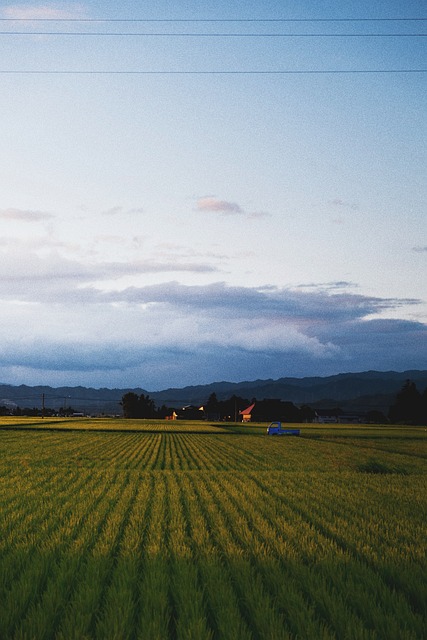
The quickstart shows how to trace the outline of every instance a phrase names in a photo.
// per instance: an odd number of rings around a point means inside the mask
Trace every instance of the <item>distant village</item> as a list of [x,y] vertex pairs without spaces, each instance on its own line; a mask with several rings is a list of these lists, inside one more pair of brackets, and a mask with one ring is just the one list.
[[297,407],[293,402],[276,399],[250,400],[234,395],[226,400],[219,400],[214,392],[202,406],[189,405],[173,409],[163,406],[158,409],[148,395],[128,393],[123,396],[121,404],[125,418],[163,418],[169,420],[196,420],[238,422],[267,422],[278,421],[292,423],[313,423],[326,424],[330,423],[353,424],[370,423],[375,424],[393,423],[416,424],[427,424],[427,388],[421,394],[413,381],[407,380],[397,395],[387,415],[375,409],[364,413],[345,413],[338,406],[322,409],[315,409],[305,404]]
[[0,415],[51,417],[104,417],[136,419],[199,420],[214,422],[265,422],[280,421],[285,423],[354,424],[427,424],[427,388],[421,393],[413,381],[407,380],[397,395],[387,414],[375,409],[369,411],[349,413],[336,406],[321,408],[312,407],[307,404],[297,405],[292,402],[278,399],[249,400],[236,395],[224,400],[219,400],[213,392],[204,404],[199,406],[191,404],[179,407],[172,407],[164,405],[157,407],[153,399],[147,394],[126,393],[122,396],[119,412],[109,414],[80,411],[78,407],[64,405],[56,409],[50,408],[42,403],[42,407],[20,407],[15,402],[1,401],[0,408]]
[[[276,399],[250,400],[234,395],[225,400],[219,400],[214,392],[202,406],[188,405],[173,409],[163,406],[158,409],[149,397],[143,394],[139,396],[133,393],[128,393],[123,396],[122,400],[123,414],[125,418],[163,418],[167,420],[203,420],[213,422],[269,422],[277,420],[292,423],[334,423],[342,422],[361,423],[366,421],[366,415],[346,415],[337,407],[326,410],[314,410],[309,405],[296,406],[293,402]],[[383,414],[370,416],[382,422],[387,419]]]

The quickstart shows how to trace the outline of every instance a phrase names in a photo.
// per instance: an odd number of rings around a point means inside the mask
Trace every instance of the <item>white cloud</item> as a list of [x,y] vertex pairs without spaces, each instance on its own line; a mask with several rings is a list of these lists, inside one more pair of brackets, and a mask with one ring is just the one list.
[[247,214],[247,217],[250,219],[258,219],[262,218],[271,217],[271,214],[267,212],[259,211],[257,212],[252,212]]
[[329,358],[337,354],[340,349],[331,342],[323,343],[315,337],[306,336],[291,318],[283,319],[267,319],[258,317],[252,318],[230,318],[224,321],[218,317],[214,318],[209,317],[199,319],[192,335],[196,346],[215,346],[223,348],[240,349],[251,352],[261,352],[274,354],[294,352],[307,353],[320,358]]
[[3,7],[0,14],[5,18],[21,20],[60,19],[69,19],[84,18],[88,15],[86,7],[81,3],[71,3],[28,4],[10,5]]
[[0,242],[0,299],[7,299],[52,303],[56,301],[59,291],[63,300],[68,299],[86,301],[98,301],[103,294],[99,284],[98,288],[88,289],[89,285],[106,281],[117,281],[127,276],[140,276],[146,274],[179,273],[193,273],[198,274],[213,273],[216,269],[209,264],[198,261],[192,262],[178,259],[157,261],[150,259],[115,262],[91,262],[65,258],[55,248],[51,249],[47,245],[43,246],[39,240],[40,248],[37,242],[16,242],[12,240],[2,246]]
[[102,212],[102,215],[118,215],[124,212],[123,207],[119,206],[114,206],[116,207],[111,207],[111,208]]
[[359,204],[346,201],[345,201],[339,198],[336,198],[332,200],[331,199],[330,204],[336,207],[344,209],[357,210],[359,209]]
[[207,196],[198,199],[197,204],[197,211],[205,211],[218,212],[226,214],[240,214],[244,213],[241,207],[236,203],[219,199],[213,196]]
[[234,202],[223,200],[221,200],[214,196],[206,196],[198,199],[196,205],[196,210],[200,212],[208,212],[219,213],[225,215],[240,215],[250,219],[259,219],[261,218],[270,217],[271,214],[263,211],[259,211],[249,212],[244,209],[238,204]]
[[127,208],[120,206],[114,206],[102,212],[102,215],[110,216],[127,215],[133,215],[142,214],[144,211],[142,207],[132,208]]
[[54,216],[46,212],[40,211],[28,210],[24,210],[12,208],[6,209],[0,209],[0,219],[9,220],[15,220],[27,222],[36,222],[53,218]]

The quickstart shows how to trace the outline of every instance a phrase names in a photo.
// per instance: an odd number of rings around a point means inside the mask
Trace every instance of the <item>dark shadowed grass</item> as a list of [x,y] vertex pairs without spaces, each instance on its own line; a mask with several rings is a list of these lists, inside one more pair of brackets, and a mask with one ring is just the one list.
[[410,472],[408,470],[401,466],[386,464],[377,459],[371,459],[357,466],[358,471],[365,473],[376,474],[397,474],[406,475]]

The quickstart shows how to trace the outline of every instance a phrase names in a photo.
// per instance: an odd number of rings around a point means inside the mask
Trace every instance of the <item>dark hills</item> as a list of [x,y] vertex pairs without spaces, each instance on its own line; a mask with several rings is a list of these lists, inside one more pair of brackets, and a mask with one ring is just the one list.
[[412,380],[421,392],[427,387],[427,371],[410,370],[402,372],[390,372],[369,371],[357,373],[345,373],[327,377],[286,378],[249,381],[234,383],[222,381],[209,384],[166,389],[162,391],[150,392],[141,388],[131,388],[115,389],[103,388],[34,386],[0,384],[0,405],[17,405],[22,408],[27,407],[41,408],[44,394],[45,406],[54,409],[62,407],[71,407],[76,411],[82,411],[92,413],[121,414],[120,402],[123,395],[130,391],[139,395],[148,393],[158,407],[164,405],[175,408],[180,408],[189,404],[202,406],[213,392],[217,395],[218,400],[225,400],[234,395],[250,400],[277,399],[292,402],[297,405],[307,404],[315,408],[330,408],[338,406],[346,413],[363,412],[378,410],[386,414],[396,395],[407,379]]

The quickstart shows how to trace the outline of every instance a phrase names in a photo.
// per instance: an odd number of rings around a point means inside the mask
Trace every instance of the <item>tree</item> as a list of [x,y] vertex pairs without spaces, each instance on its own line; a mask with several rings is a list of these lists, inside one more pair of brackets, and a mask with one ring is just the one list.
[[425,425],[427,425],[427,386],[424,391],[421,395],[420,404],[420,424]]
[[219,405],[216,393],[214,391],[209,397],[205,405],[206,409],[210,411],[210,410],[215,411],[218,409],[218,405]]
[[244,409],[250,405],[248,400],[234,394],[228,399],[220,403],[222,416],[224,420],[237,422],[239,419],[239,411]]
[[316,414],[315,410],[308,405],[302,405],[300,408],[300,418],[301,422],[308,423],[310,423],[314,421]]
[[421,396],[414,382],[408,379],[404,384],[402,388],[397,394],[395,402],[390,408],[389,413],[389,417],[391,421],[397,423],[416,424],[421,422],[422,415],[422,405]]
[[388,420],[386,416],[379,410],[374,409],[369,411],[366,414],[366,422],[372,424],[384,424],[388,422]]
[[156,407],[154,401],[150,398],[148,394],[147,395],[141,394],[139,401],[139,417],[144,418],[151,418],[155,417],[156,413]]
[[157,417],[161,419],[169,418],[174,412],[174,408],[169,407],[164,404],[159,408],[157,410]]
[[204,406],[206,418],[209,420],[220,420],[221,415],[220,412],[220,406],[215,391],[209,396],[208,400]]
[[127,392],[122,398],[121,404],[123,411],[124,418],[135,418],[139,417],[138,414],[139,400],[138,395],[132,392]]
[[142,418],[154,418],[156,415],[156,407],[154,401],[147,395],[142,394],[139,396],[133,392],[127,392],[122,398],[121,405],[123,409],[123,414],[125,418],[131,418],[135,419]]
[[279,399],[264,399],[261,401],[257,401],[252,415],[253,421],[268,422],[274,421],[291,422],[302,422],[301,412],[299,408],[289,401],[283,401]]

